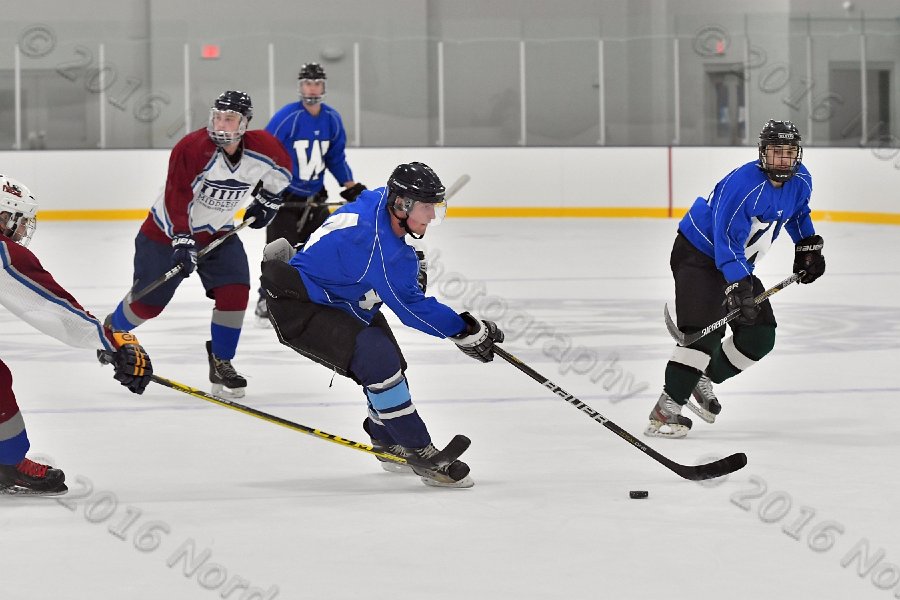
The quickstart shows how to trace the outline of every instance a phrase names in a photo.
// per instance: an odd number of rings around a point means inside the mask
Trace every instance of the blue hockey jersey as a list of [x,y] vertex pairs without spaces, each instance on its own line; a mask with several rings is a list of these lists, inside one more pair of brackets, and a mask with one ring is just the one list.
[[312,116],[299,101],[283,106],[270,120],[265,129],[279,140],[292,158],[292,179],[287,191],[299,196],[313,196],[324,188],[324,171],[326,166],[340,185],[353,180],[352,172],[346,161],[345,155],[346,133],[340,116],[336,110],[325,104],[321,104],[321,110],[317,116]]
[[801,163],[795,175],[779,188],[775,187],[755,161],[747,163],[731,172],[717,184],[708,199],[698,198],[679,224],[679,230],[697,248],[712,258],[729,283],[739,280],[751,274],[755,265],[769,249],[783,227],[795,242],[816,233],[810,217],[809,201],[812,191],[812,179],[806,167]]
[[316,303],[337,308],[353,315],[366,324],[370,323],[384,302],[405,325],[437,337],[444,338],[458,334],[465,328],[465,322],[454,310],[431,297],[426,297],[417,282],[418,261],[413,248],[393,232],[387,206],[388,194],[386,188],[364,191],[353,203],[345,205],[334,213],[312,234],[302,250],[291,259],[290,264],[298,269],[311,300]]

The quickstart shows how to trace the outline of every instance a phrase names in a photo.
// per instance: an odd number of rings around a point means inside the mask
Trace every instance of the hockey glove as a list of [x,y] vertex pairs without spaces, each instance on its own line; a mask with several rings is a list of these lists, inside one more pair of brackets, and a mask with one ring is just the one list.
[[182,274],[186,277],[190,275],[195,269],[197,264],[197,250],[195,241],[189,234],[177,234],[172,240],[171,245],[173,249],[172,261],[175,266],[181,265],[182,269]]
[[825,271],[825,260],[822,254],[822,250],[824,243],[823,238],[818,235],[813,235],[799,241],[795,246],[795,257],[793,265],[793,273],[799,273],[805,270],[805,274],[800,278],[800,282],[804,284],[811,283],[820,277]]
[[752,278],[748,276],[731,284],[727,284],[725,288],[725,303],[728,313],[735,309],[741,310],[734,322],[743,325],[752,325],[760,312],[760,308],[755,302],[753,291]]
[[466,327],[460,334],[453,336],[454,342],[463,353],[481,362],[489,362],[493,360],[494,354],[493,344],[503,342],[505,336],[493,321],[476,320],[468,311],[459,315],[466,322]]
[[418,259],[418,264],[417,283],[424,294],[427,288],[427,263],[425,260],[425,255],[423,251],[419,250],[414,250]]
[[255,218],[254,222],[249,225],[254,229],[260,229],[265,227],[273,220],[282,204],[282,200],[280,195],[271,193],[264,189],[260,189],[259,193],[251,204],[247,207],[244,217],[245,221],[251,217]]
[[367,189],[363,184],[359,183],[355,183],[355,184],[347,188],[340,192],[340,196],[348,202],[354,202],[357,198],[361,192]]
[[133,393],[142,394],[152,378],[153,370],[150,358],[133,334],[126,332],[113,332],[107,329],[107,335],[117,349],[114,353],[98,350],[98,357],[101,363],[111,363],[114,367],[114,378]]

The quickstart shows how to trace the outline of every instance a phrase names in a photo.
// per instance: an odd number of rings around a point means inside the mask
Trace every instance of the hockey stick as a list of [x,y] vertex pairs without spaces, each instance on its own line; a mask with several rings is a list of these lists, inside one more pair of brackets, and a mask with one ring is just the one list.
[[[169,270],[157,279],[149,284],[137,293],[132,294],[129,302],[134,302],[145,296],[176,276],[184,268],[180,263]],[[236,234],[241,230],[255,221],[255,217],[251,216],[220,238],[213,241],[197,253],[198,260],[203,257],[223,243],[230,237]]]
[[514,356],[498,346],[493,345],[494,352],[518,369],[574,406],[627,442],[683,478],[695,481],[710,479],[722,476],[743,468],[747,463],[747,456],[743,453],[733,454],[725,458],[712,462],[694,466],[682,465],[671,460],[639,441],[626,431],[550,380],[543,376]]
[[[734,309],[726,314],[726,316],[694,333],[686,334],[680,331],[671,317],[666,303],[664,310],[664,317],[667,329],[670,334],[680,346],[685,347],[690,345],[714,331],[723,326],[737,317],[741,309]],[[757,305],[765,300],[779,291],[800,280],[806,271],[801,271],[787,278],[755,297],[754,301]]]
[[448,200],[458,193],[466,184],[468,184],[471,178],[468,174],[463,174],[446,189],[445,194],[445,200]]
[[[374,449],[372,445],[358,442],[285,419],[203,391],[169,379],[155,375],[151,375],[151,380],[156,383],[175,390],[254,417],[296,431],[346,447],[361,451],[387,461],[402,464],[409,464],[409,459],[387,452],[382,452]],[[470,439],[461,435],[456,435],[451,440],[432,460],[449,463],[453,462],[469,447]],[[113,353],[105,350],[97,350],[98,357],[103,364],[112,364],[115,360]]]

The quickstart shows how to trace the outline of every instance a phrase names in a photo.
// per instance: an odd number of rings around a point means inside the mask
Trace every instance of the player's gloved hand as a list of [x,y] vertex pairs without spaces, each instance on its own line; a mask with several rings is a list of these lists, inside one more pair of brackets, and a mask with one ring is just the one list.
[[116,348],[115,353],[98,349],[98,357],[101,363],[114,365],[114,378],[134,393],[141,395],[151,380],[153,372],[151,359],[133,334],[126,332],[116,332],[106,329],[107,336]]
[[173,249],[172,261],[174,265],[181,265],[182,269],[182,274],[186,277],[192,273],[195,269],[197,264],[197,255],[196,242],[189,234],[178,234],[172,240],[171,245]]
[[367,189],[366,186],[360,183],[355,183],[355,184],[347,188],[340,192],[340,196],[349,202],[354,202],[361,192]]
[[260,189],[259,193],[251,204],[247,207],[244,217],[245,221],[251,217],[255,218],[254,222],[249,225],[250,228],[257,229],[266,227],[275,217],[282,204],[282,200],[279,194],[273,194],[264,189]]
[[752,325],[760,311],[760,307],[755,302],[751,277],[749,276],[730,284],[727,284],[725,288],[725,304],[728,312],[738,308],[741,311],[735,319],[736,323],[744,325]]
[[800,283],[807,284],[811,283],[820,277],[825,271],[825,261],[822,251],[824,244],[823,238],[818,235],[813,235],[799,241],[795,246],[795,256],[793,266],[793,273],[799,273],[804,270],[805,274],[800,278]]
[[423,293],[425,293],[427,288],[427,263],[425,259],[425,255],[423,251],[416,249],[415,253],[418,259],[418,265],[417,282]]
[[460,333],[453,337],[454,342],[463,353],[481,362],[491,362],[494,357],[494,344],[503,342],[505,336],[494,322],[483,320],[479,321],[467,312],[459,314],[466,324],[466,328]]

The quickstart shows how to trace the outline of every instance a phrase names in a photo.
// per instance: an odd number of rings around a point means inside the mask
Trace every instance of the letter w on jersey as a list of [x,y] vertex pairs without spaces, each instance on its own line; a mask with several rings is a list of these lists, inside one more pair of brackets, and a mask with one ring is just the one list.
[[330,140],[296,140],[294,143],[294,148],[297,159],[299,178],[305,181],[311,181],[319,178],[325,169],[324,156],[330,145]]

